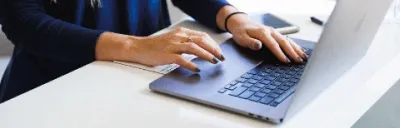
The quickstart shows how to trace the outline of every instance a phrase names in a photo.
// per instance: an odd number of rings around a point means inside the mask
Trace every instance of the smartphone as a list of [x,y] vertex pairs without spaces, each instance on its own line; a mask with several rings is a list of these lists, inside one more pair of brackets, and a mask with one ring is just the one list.
[[300,31],[300,29],[298,26],[294,25],[283,19],[270,13],[265,13],[267,14],[263,14],[253,15],[251,17],[252,19],[265,25],[268,26],[272,27],[282,34],[291,34],[296,33]]

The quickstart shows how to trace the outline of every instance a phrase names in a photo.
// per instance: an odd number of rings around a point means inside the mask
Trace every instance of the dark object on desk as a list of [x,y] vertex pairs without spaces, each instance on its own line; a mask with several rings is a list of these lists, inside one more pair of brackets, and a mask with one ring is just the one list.
[[321,20],[315,17],[310,17],[310,18],[312,22],[321,26],[325,25],[323,24],[325,23]]
[[[164,76],[150,83],[150,89],[154,91],[163,93],[204,104],[219,108],[253,117],[258,119],[275,123],[281,123],[284,117],[293,96],[297,84],[302,74],[305,65],[280,65],[276,58],[267,48],[257,51],[253,51],[239,46],[231,39],[221,45],[221,49],[225,52],[226,60],[222,63],[218,63],[217,65],[211,64],[207,61],[200,59],[194,59],[193,63],[197,64],[203,72],[195,73],[183,68],[179,68]],[[302,46],[310,51],[306,52],[310,54],[314,44],[306,40],[292,39]]]

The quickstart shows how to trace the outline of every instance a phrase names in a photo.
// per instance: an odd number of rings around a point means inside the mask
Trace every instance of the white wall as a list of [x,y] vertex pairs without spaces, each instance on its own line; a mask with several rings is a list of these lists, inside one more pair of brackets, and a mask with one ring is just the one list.
[[0,26],[0,80],[1,80],[4,70],[5,70],[11,55],[12,54],[13,46],[7,39],[4,34],[1,30],[1,24]]
[[172,24],[173,24],[188,17],[189,16],[185,14],[180,10],[172,4],[171,0],[167,0],[169,13]]

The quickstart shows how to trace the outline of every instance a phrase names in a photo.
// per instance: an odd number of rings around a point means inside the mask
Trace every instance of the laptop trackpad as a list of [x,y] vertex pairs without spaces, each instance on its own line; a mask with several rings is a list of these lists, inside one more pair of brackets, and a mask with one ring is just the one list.
[[262,62],[264,57],[258,57],[253,54],[251,50],[239,46],[231,39],[221,45],[221,48],[225,56],[226,60],[217,64],[213,64],[209,62],[202,59],[197,58],[192,61],[202,70],[198,74],[183,68],[179,68],[173,71],[150,84],[151,88],[156,89],[160,89],[166,91],[170,91],[182,94],[195,95],[200,96],[209,95],[211,90],[216,90],[227,84],[233,80],[237,78],[244,73],[255,67]]

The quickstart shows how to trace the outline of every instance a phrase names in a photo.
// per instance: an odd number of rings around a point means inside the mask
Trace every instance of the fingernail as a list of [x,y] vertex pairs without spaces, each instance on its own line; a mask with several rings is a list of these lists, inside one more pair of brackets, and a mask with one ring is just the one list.
[[201,70],[197,67],[193,70],[195,70],[195,72],[200,72]]
[[218,60],[215,56],[213,59],[213,63],[216,64],[218,63]]
[[225,61],[225,59],[224,55],[221,55],[221,61]]
[[300,63],[304,63],[304,60],[299,56],[297,56],[297,57],[300,62]]
[[288,58],[286,58],[287,63],[291,63],[290,59]]
[[256,49],[260,49],[261,47],[261,43],[258,41],[254,43],[254,48]]
[[303,57],[304,55],[307,60],[309,57],[306,53],[303,53]]

